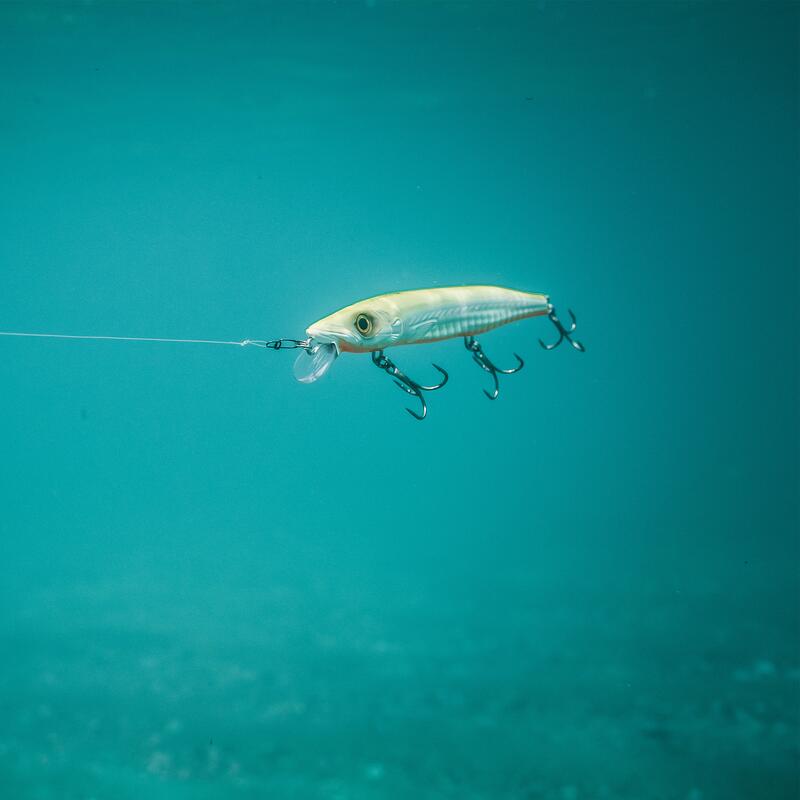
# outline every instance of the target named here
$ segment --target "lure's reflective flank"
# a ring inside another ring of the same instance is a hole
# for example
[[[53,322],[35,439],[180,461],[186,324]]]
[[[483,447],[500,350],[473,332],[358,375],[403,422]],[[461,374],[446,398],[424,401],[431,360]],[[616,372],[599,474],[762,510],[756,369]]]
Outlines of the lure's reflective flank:
[[[339,352],[372,352],[403,344],[415,344],[476,335],[524,318],[548,314],[551,309],[548,296],[492,286],[461,286],[405,291],[381,295],[357,302],[315,322],[307,330],[308,336],[316,341],[336,343]]]
[[[460,286],[405,291],[381,295],[357,302],[319,320],[307,328],[309,347],[296,360],[295,375],[299,381],[311,383],[325,374],[337,356],[343,352],[371,353],[373,363],[393,377],[399,388],[420,400],[422,413],[406,410],[419,421],[427,416],[427,406],[423,393],[440,389],[448,382],[448,373],[437,365],[433,365],[443,376],[443,381],[434,385],[424,385],[410,379],[383,353],[388,347],[432,342],[462,337],[476,364],[493,378],[493,391],[483,391],[490,400],[499,396],[498,374],[509,375],[519,371],[525,362],[514,353],[519,365],[508,369],[500,369],[487,356],[475,336],[495,328],[530,317],[546,315],[556,328],[560,338],[550,346],[539,340],[544,349],[553,350],[565,339],[578,351],[585,352],[584,345],[571,337],[576,328],[575,314],[569,310],[572,323],[569,329],[564,328],[547,296],[494,286]]]

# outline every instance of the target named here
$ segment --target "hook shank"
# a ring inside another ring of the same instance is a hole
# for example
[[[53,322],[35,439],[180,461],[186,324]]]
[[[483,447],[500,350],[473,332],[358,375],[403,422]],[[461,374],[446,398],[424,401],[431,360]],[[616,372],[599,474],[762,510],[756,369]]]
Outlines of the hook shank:
[[[568,330],[563,324],[558,317],[555,308],[551,306],[548,314],[548,318],[553,324],[558,332],[559,336],[555,343],[549,345],[545,344],[543,340],[539,339],[540,345],[546,350],[553,350],[565,340],[569,342],[571,346],[580,352],[585,352],[585,348],[582,343],[572,338],[572,335],[576,329],[577,325],[576,318],[572,310],[568,308],[568,312],[571,318],[571,324]]]
[[[407,412],[417,420],[423,420],[427,414],[427,406],[423,392],[428,391],[434,391],[441,388],[447,383],[449,376],[445,370],[436,364],[431,365],[442,374],[443,379],[440,383],[432,385],[422,385],[411,379],[406,375],[385,355],[383,350],[371,352],[371,358],[373,363],[392,377],[396,386],[408,394],[418,398],[421,403],[421,415],[410,408],[406,408]]]
[[[483,351],[482,347],[476,338],[470,336],[464,338],[464,343],[466,348],[472,355],[473,360],[477,365],[491,376],[494,385],[491,393],[485,389],[483,390],[488,399],[493,400],[499,396],[499,385],[498,374],[508,375],[513,374],[521,370],[524,365],[524,361],[518,354],[513,353],[518,362],[518,366],[507,369],[502,369],[496,366]]]

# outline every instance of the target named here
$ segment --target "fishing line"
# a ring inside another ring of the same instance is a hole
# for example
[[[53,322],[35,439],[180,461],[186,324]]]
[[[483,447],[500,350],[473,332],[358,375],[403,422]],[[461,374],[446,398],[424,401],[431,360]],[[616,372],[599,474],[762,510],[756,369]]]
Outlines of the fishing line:
[[[204,344],[239,346],[275,347],[271,343],[263,340],[246,339],[239,341],[172,338],[111,336],[99,335],[79,335],[25,332],[8,332],[0,331],[0,336],[81,340],[94,340],[140,342],[169,343]]]

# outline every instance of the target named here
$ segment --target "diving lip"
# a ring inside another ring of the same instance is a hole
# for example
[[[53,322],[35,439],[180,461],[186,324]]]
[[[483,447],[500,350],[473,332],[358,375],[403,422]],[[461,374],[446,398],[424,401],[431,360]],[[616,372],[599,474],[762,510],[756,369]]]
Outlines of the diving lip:
[[[340,353],[335,344],[331,342],[315,341],[311,338],[309,347],[298,355],[294,364],[294,376],[300,383],[310,383],[314,382],[326,374]]]

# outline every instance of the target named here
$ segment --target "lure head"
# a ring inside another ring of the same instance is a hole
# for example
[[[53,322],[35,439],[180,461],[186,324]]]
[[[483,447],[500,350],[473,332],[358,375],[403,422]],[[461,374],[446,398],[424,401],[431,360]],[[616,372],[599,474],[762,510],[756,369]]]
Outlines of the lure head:
[[[340,310],[312,324],[307,330],[308,336],[315,342],[335,344],[337,352],[365,353],[380,350],[397,342],[402,332],[402,324],[394,304],[387,297],[378,297],[356,303]]]
[[[295,363],[295,377],[300,381],[306,383],[315,381],[324,375],[341,352],[351,352],[362,353],[380,350],[396,342],[403,330],[395,305],[384,296],[359,302],[338,311],[312,324],[306,331],[309,338],[309,348],[299,355]]]

